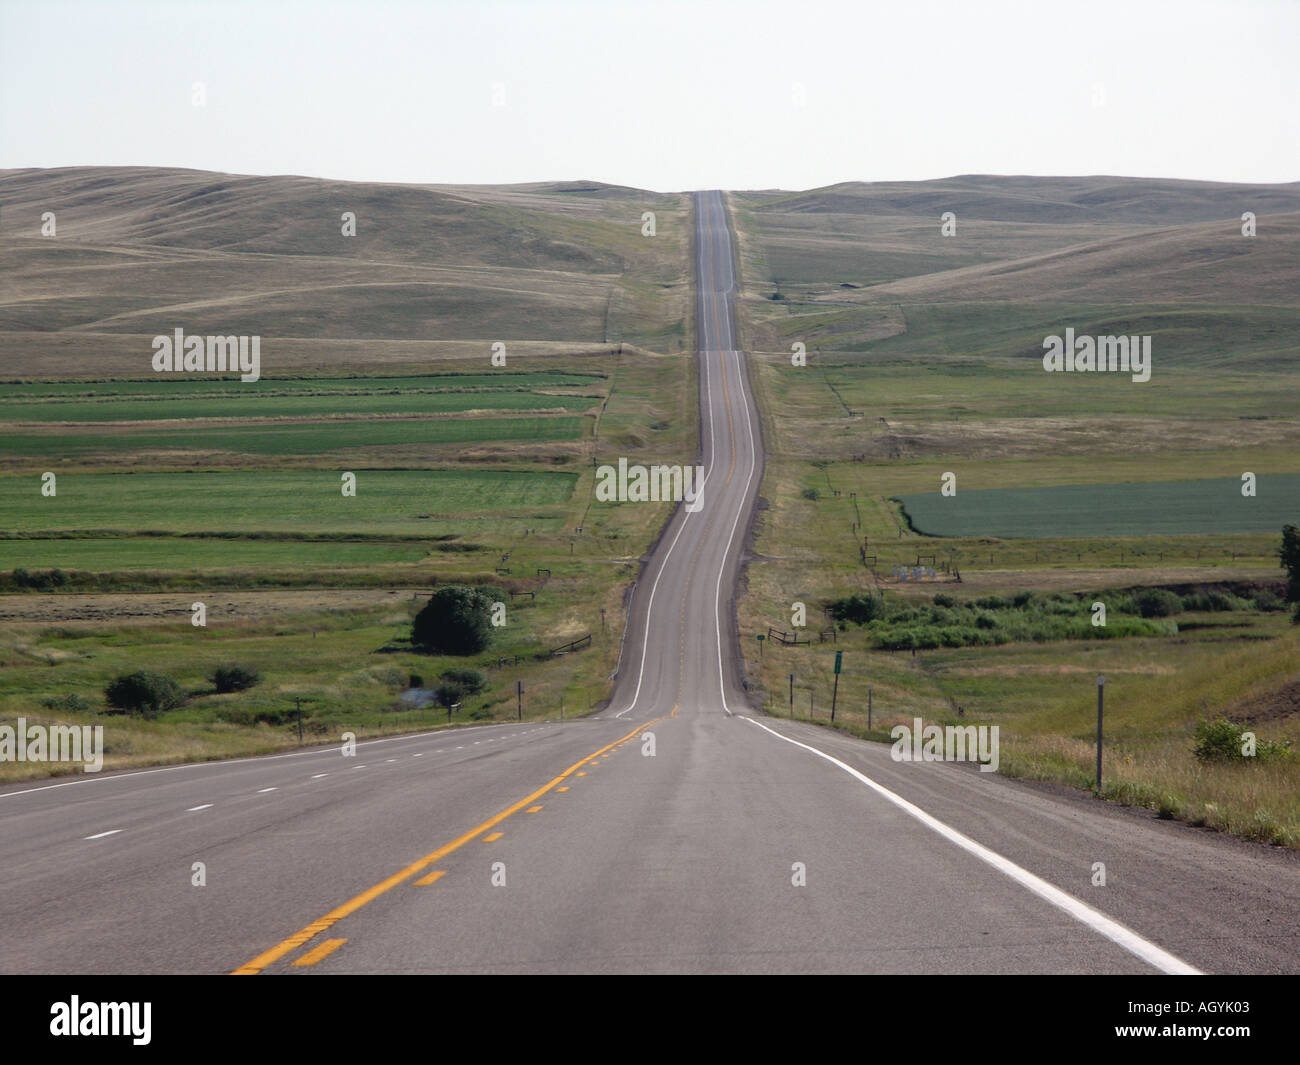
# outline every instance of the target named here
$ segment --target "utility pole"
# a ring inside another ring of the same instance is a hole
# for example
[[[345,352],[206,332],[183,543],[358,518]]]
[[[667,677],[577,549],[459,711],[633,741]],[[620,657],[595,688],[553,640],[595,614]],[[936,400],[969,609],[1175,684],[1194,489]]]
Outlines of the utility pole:
[[[1097,682],[1097,732],[1096,765],[1097,793],[1099,798],[1102,793],[1102,753],[1103,731],[1103,696],[1105,679],[1103,675],[1098,675]]]

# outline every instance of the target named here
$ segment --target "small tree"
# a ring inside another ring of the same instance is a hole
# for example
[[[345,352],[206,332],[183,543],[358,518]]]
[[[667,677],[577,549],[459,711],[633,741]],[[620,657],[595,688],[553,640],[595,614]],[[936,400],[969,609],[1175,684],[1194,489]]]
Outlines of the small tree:
[[[440,705],[448,708],[461,702],[465,694],[463,687],[459,683],[452,681],[446,681],[439,685],[435,692],[435,698]]]
[[[164,711],[174,709],[183,702],[183,695],[177,683],[168,676],[148,671],[138,671],[134,673],[118,676],[105,688],[105,697],[108,704],[115,708],[139,714],[146,718],[154,718]]]
[[[1282,568],[1286,570],[1288,581],[1285,596],[1286,601],[1297,605],[1292,620],[1300,625],[1300,527],[1289,524],[1284,526],[1282,534],[1282,541],[1279,553]]]
[[[430,652],[460,655],[467,655],[486,650],[491,640],[490,612],[493,600],[482,589],[463,585],[447,585],[434,592],[429,602],[415,617],[412,627],[412,642]]]

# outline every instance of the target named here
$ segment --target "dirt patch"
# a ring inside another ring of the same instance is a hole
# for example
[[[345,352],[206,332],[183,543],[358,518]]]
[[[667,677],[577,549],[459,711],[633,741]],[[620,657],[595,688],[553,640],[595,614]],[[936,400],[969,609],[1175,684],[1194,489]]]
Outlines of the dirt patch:
[[[1243,724],[1254,724],[1282,720],[1300,713],[1300,680],[1295,680],[1278,689],[1242,704],[1228,715],[1233,720]]]

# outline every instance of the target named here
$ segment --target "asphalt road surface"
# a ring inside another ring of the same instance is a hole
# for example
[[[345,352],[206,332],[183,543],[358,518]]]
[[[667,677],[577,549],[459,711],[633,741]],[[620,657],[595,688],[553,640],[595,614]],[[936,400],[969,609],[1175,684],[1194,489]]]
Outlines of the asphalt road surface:
[[[1300,865],[1294,857],[1110,805],[951,764],[892,762],[888,747],[764,717],[749,706],[737,676],[732,591],[763,463],[758,420],[732,324],[733,260],[722,195],[707,192],[696,197],[702,438],[707,476],[698,511],[679,507],[637,583],[613,700],[599,716],[567,723],[501,725],[363,742],[351,758],[334,747],[252,759],[67,779],[0,789],[0,971],[53,973],[836,972],[1041,973],[1300,972]],[[1105,863],[1106,886],[1093,885],[1096,862]]]

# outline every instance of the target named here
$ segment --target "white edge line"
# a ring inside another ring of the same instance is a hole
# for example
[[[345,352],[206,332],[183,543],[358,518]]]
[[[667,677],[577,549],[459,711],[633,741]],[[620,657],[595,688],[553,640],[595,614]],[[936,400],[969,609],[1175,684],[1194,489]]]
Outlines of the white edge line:
[[[197,812],[210,808],[215,804],[208,803],[189,808],[188,808],[186,812]]]
[[[741,719],[788,743],[817,755],[846,772],[937,833],[980,859],[1051,904],[1110,940],[1125,950],[1165,973],[1179,975],[1203,975],[1200,971],[1131,930],[988,848],[950,827],[842,761],[816,748],[788,737],[753,719],[740,715]]]
[[[111,830],[100,833],[82,838],[85,840],[95,840],[107,837],[122,832],[123,830],[118,829],[116,830]]]

